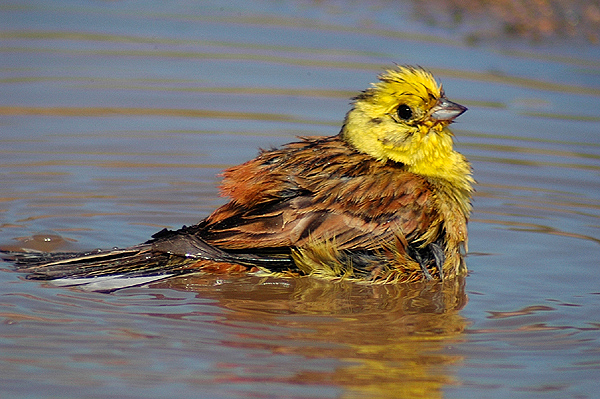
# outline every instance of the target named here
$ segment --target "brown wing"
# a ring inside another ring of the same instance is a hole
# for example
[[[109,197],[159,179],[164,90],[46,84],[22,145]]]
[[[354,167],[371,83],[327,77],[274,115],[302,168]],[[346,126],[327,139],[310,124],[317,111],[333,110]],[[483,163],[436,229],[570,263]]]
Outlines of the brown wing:
[[[290,144],[282,149],[264,152],[256,159],[225,171],[222,192],[233,200],[216,211],[200,226],[200,235],[211,244],[226,249],[301,247],[309,241],[333,240],[338,249],[367,250],[378,248],[397,239],[409,243],[424,240],[431,242],[437,238],[440,222],[429,184],[421,177],[405,171],[397,165],[386,165],[349,148],[337,137],[306,139],[302,142]]]

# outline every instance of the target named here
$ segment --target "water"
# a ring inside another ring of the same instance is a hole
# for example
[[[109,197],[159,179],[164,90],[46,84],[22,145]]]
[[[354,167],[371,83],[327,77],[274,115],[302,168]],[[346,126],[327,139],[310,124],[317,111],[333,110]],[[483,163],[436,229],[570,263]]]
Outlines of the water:
[[[458,149],[472,161],[478,184],[470,230],[469,276],[458,286],[368,287],[317,281],[246,277],[189,277],[105,294],[27,281],[3,263],[0,279],[0,396],[25,398],[172,397],[174,392],[187,397],[394,398],[592,398],[597,397],[600,362],[600,113],[600,53],[593,41],[595,2],[572,6],[583,13],[572,37],[559,30],[546,37],[534,28],[508,33],[478,14],[459,23],[445,20],[447,3],[345,2],[143,2],[30,2],[2,3],[0,17],[0,241],[4,244],[50,250],[81,250],[138,244],[160,229],[196,223],[222,202],[216,186],[222,168],[253,158],[258,149],[280,145],[302,135],[336,134],[352,96],[366,87],[382,69],[395,63],[420,64],[435,72],[450,99],[470,107],[454,126]]]

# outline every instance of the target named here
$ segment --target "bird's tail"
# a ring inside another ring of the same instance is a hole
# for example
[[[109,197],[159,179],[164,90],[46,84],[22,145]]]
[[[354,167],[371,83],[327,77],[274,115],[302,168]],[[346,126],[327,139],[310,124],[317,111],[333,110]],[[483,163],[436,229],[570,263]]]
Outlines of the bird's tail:
[[[291,259],[285,255],[276,255],[260,256],[248,253],[231,253],[213,246],[193,235],[165,230],[154,235],[155,239],[130,248],[76,253],[7,252],[3,253],[5,259],[13,262],[19,272],[25,272],[28,279],[47,280],[59,280],[67,281],[72,285],[86,284],[89,280],[110,276],[122,279],[144,278],[144,281],[200,271],[249,271],[257,268],[278,269],[291,265]]]
[[[50,280],[62,278],[94,277],[109,275],[123,275],[134,276],[142,274],[149,274],[155,271],[169,272],[163,268],[167,265],[169,256],[165,254],[152,254],[151,245],[144,244],[130,248],[101,251],[94,251],[83,253],[60,253],[14,252],[6,253],[5,259],[13,261],[18,271],[26,273],[29,279]]]

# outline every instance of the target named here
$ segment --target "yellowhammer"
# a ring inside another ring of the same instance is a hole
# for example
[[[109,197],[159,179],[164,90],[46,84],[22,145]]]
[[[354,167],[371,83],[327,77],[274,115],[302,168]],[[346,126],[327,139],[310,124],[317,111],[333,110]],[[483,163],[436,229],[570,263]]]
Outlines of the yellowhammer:
[[[379,81],[355,97],[339,134],[331,137],[307,137],[278,149],[261,152],[257,158],[225,171],[221,191],[231,200],[198,224],[175,231],[164,230],[154,235],[152,240],[131,248],[82,254],[17,255],[17,264],[33,278],[45,279],[89,277],[107,275],[137,276],[156,275],[166,276],[194,272],[230,273],[234,272],[321,276],[325,278],[344,278],[375,282],[390,282],[450,278],[465,272],[463,254],[467,241],[467,222],[471,207],[472,179],[470,166],[465,157],[453,149],[453,135],[447,126],[467,108],[447,100],[441,87],[427,71],[417,67],[400,66],[380,74]]]

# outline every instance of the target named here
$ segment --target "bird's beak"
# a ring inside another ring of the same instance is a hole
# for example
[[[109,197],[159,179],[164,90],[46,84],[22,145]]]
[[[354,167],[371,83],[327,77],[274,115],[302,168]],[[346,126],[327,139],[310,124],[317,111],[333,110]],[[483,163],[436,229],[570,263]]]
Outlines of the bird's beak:
[[[467,110],[467,108],[459,104],[453,102],[444,97],[440,97],[435,106],[431,110],[430,118],[436,121],[452,121],[463,113]]]

